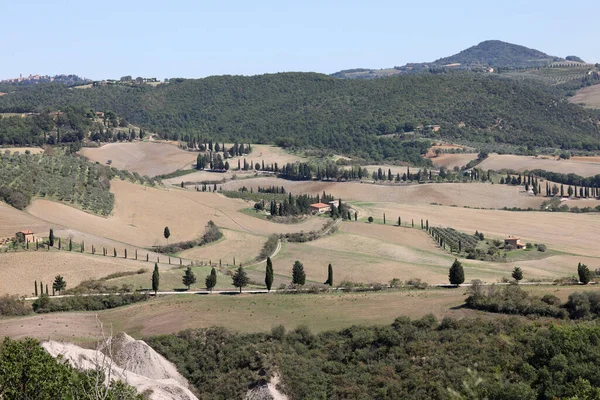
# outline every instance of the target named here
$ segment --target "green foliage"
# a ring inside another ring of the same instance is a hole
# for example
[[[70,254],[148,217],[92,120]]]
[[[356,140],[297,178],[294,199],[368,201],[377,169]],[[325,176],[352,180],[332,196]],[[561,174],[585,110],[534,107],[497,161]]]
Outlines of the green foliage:
[[[56,276],[54,281],[52,287],[54,291],[58,292],[58,294],[66,289],[67,284],[63,277],[61,275],[57,275],[59,276]]]
[[[5,295],[0,298],[0,316],[21,316],[30,314],[32,311],[31,305],[22,298],[16,296]],[[37,282],[35,285],[35,290],[37,293]]]
[[[529,68],[546,66],[553,62],[562,60],[562,59],[548,55],[540,51],[522,46],[504,42],[497,40],[488,40],[466,49],[455,55],[448,57],[439,59],[433,63],[440,66],[456,63],[461,63],[461,68],[483,66],[500,67],[509,69],[522,68]]]
[[[274,234],[270,236],[269,237],[263,246],[259,255],[256,260],[263,260],[273,254],[277,247],[279,242],[279,236],[276,234]]]
[[[33,310],[37,313],[63,312],[70,311],[96,311],[115,308],[128,305],[147,300],[149,295],[139,293],[123,294],[114,294],[98,296],[90,295],[76,295],[71,297],[57,298],[53,298],[44,293],[32,303]]]
[[[155,265],[152,276],[152,289],[155,293],[156,294],[159,289],[160,280],[160,276],[159,272],[158,265],[156,262]]]
[[[113,110],[135,124],[160,133],[166,137],[188,140],[191,136],[208,135],[218,140],[260,143],[275,143],[285,147],[318,148],[375,160],[399,160],[422,164],[420,145],[412,148],[412,140],[405,141],[382,135],[395,134],[413,139],[404,132],[415,130],[423,136],[440,136],[446,140],[486,141],[535,146],[573,148],[600,147],[594,137],[598,134],[598,113],[571,104],[550,93],[541,85],[486,74],[464,73],[407,75],[374,80],[342,80],[314,73],[282,73],[247,77],[239,76],[218,76],[195,80],[185,79],[158,86],[101,86],[83,90],[70,90],[58,85],[41,84],[0,97],[0,111],[29,111],[37,107],[62,107],[71,104],[93,109]],[[420,131],[417,127],[438,124],[442,128],[439,132]]]
[[[461,262],[456,259],[455,260],[450,268],[449,273],[449,280],[451,284],[455,285],[459,285],[463,283],[465,279],[464,274],[464,270],[462,265]]]
[[[564,325],[534,324],[513,318],[491,319],[445,319],[440,322],[430,315],[418,320],[400,317],[388,326],[354,326],[338,331],[329,331],[314,335],[304,326],[286,333],[282,326],[277,326],[268,333],[240,334],[218,328],[202,329],[149,338],[147,343],[173,362],[199,392],[199,399],[231,399],[244,397],[248,388],[269,381],[275,364],[282,380],[282,388],[289,397],[295,399],[469,399],[531,400],[574,397],[583,393],[596,393],[592,388],[600,387],[600,378],[597,371],[599,327],[593,325],[575,324]]]
[[[190,286],[196,283],[197,280],[195,274],[192,272],[191,267],[186,268],[186,269],[182,279],[182,282],[187,288],[189,291]]]
[[[304,268],[302,263],[298,261],[295,261],[293,265],[292,272],[292,283],[298,285],[304,285],[306,280],[306,275],[304,271]]]
[[[239,266],[239,267],[233,275],[232,278],[233,286],[239,288],[240,293],[242,292],[242,288],[248,285],[249,281],[249,279],[247,275],[242,266]]]
[[[270,291],[273,283],[274,277],[273,265],[270,257],[267,257],[266,264],[265,280],[265,284],[267,288],[268,291]]]
[[[0,394],[3,399],[68,400],[78,399],[83,400],[94,400],[100,398],[108,400],[143,400],[143,396],[136,393],[135,389],[122,382],[113,382],[106,388],[102,383],[98,386],[97,382],[104,382],[104,373],[98,370],[91,370],[84,372],[77,371],[61,358],[55,359],[41,347],[38,341],[29,338],[22,341],[16,341],[6,338],[0,347]]]
[[[586,265],[581,263],[578,263],[578,267],[577,269],[579,280],[582,284],[586,285],[587,284],[591,281],[592,277],[592,273]]]
[[[210,274],[206,277],[205,282],[206,289],[212,292],[213,288],[216,286],[217,282],[217,276],[215,268],[213,267]]]
[[[523,279],[523,273],[520,267],[515,267],[513,270],[512,274],[512,278],[516,280],[515,281],[519,282],[520,281]]]
[[[332,264],[329,264],[328,267],[328,275],[327,280],[323,283],[333,287],[333,269]]]

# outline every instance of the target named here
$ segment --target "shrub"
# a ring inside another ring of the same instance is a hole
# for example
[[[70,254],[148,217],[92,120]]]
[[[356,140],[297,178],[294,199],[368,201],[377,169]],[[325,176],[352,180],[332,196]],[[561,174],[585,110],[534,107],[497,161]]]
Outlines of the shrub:
[[[32,311],[32,306],[23,299],[15,296],[4,295],[6,296],[0,297],[0,316],[21,316],[30,314]]]
[[[371,223],[374,221],[373,217],[371,216],[368,217],[368,222]]]
[[[537,247],[538,251],[542,252],[546,252],[547,248],[548,247],[544,244],[538,244]]]

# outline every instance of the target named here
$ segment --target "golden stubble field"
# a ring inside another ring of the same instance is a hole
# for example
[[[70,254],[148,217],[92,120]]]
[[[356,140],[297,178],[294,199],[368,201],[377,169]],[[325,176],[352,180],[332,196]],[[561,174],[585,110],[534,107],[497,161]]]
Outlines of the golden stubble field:
[[[600,173],[600,163],[597,158],[577,157],[572,160],[559,160],[555,157],[537,157],[527,156],[491,154],[488,158],[481,162],[477,167],[486,170],[494,170],[509,169],[521,172],[529,170],[539,169],[564,174],[573,173],[585,177],[593,176]]]
[[[296,194],[304,193],[315,195],[325,192],[343,200],[348,200],[366,202],[390,202],[420,204],[438,204],[488,208],[516,207],[523,208],[538,208],[545,199],[540,196],[536,197],[528,195],[524,192],[524,188],[507,185],[494,185],[486,183],[446,183],[424,184],[381,184],[350,182],[294,181],[290,181],[273,178],[254,178],[240,181],[230,181],[223,185],[223,190],[236,190],[244,186],[253,187],[256,192],[257,186],[282,186],[289,192]]]
[[[464,166],[473,160],[477,158],[477,153],[451,154],[453,153],[444,153],[437,156],[429,157],[433,163],[437,167],[445,167],[452,170],[455,166],[459,168]]]
[[[186,241],[203,235],[206,224],[211,220],[220,227],[265,236],[275,233],[300,232],[320,229],[324,225],[324,220],[314,218],[300,224],[286,225],[278,224],[256,218],[239,212],[242,208],[252,207],[252,204],[238,199],[230,199],[220,194],[173,188],[169,189],[147,187],[119,180],[112,180],[111,189],[115,195],[115,205],[112,215],[106,218],[91,214],[60,203],[39,199],[34,201],[28,209],[29,213],[44,219],[49,222],[64,225],[80,231],[107,238],[132,245],[144,247],[167,244],[163,234],[164,227],[168,226],[171,233],[170,242]]]
[[[57,275],[62,275],[67,283],[67,288],[72,288],[84,280],[100,278],[116,272],[131,271],[136,271],[142,268],[152,269],[153,264],[144,262],[96,255],[51,251],[40,250],[36,251],[0,254],[0,267],[2,279],[0,279],[0,294],[21,295],[33,296],[34,292],[34,281],[43,282],[45,287],[47,283],[51,293],[52,282]]]
[[[147,175],[151,177],[169,173],[181,169],[191,168],[192,164],[196,159],[197,153],[190,152],[182,150],[173,145],[164,143],[140,142],[135,142],[131,143],[110,143],[97,148],[82,148],[80,153],[91,160],[104,165],[108,160],[112,160],[111,166],[116,168],[138,173],[143,176]]]
[[[580,89],[575,95],[569,98],[569,102],[576,104],[584,104],[585,107],[592,108],[600,109],[600,83],[595,85],[591,86]]]
[[[596,257],[600,257],[600,248],[597,244],[600,239],[600,214],[589,214],[532,212],[514,212],[498,210],[481,210],[444,206],[383,203],[361,205],[363,217],[370,215],[380,221],[384,212],[388,219],[394,222],[400,215],[406,222],[412,218],[420,223],[421,218],[429,220],[430,226],[438,226],[451,227],[464,232],[473,232],[477,230],[491,236],[502,238],[508,235],[520,236],[523,242],[544,243],[552,249],[565,252]]]

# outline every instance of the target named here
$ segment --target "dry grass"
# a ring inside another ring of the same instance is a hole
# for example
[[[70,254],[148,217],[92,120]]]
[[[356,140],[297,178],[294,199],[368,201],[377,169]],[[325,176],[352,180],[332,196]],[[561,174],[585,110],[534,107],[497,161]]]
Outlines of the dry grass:
[[[198,260],[211,260],[216,263],[220,259],[224,262],[233,264],[233,258],[235,258],[237,263],[249,264],[254,261],[259,254],[262,247],[266,241],[265,237],[232,230],[223,229],[224,238],[216,243],[211,243],[207,245],[186,250],[179,254],[182,258]]]
[[[87,255],[78,253],[39,250],[35,251],[0,254],[0,268],[2,272],[2,278],[0,282],[0,294],[32,295],[34,291],[34,281],[42,282],[49,285],[50,291],[52,283],[56,275],[62,275],[70,288],[74,287],[84,280],[97,279],[115,272],[128,271],[135,271],[141,268],[151,268],[151,264],[117,258]]]
[[[362,205],[362,216],[372,215],[379,221],[382,217],[382,213],[386,213],[388,218],[393,221],[400,215],[406,222],[412,218],[420,224],[420,218],[429,219],[430,226],[448,226],[466,232],[472,232],[479,231],[492,236],[501,238],[510,234],[520,236],[523,242],[545,243],[552,249],[577,254],[600,257],[600,247],[596,246],[600,238],[600,215],[596,214],[553,213],[539,212],[515,212],[496,210],[479,210],[455,207],[382,203]]]
[[[192,152],[184,151],[175,146],[163,143],[139,142],[132,143],[111,143],[98,148],[84,148],[79,152],[93,161],[105,164],[107,160],[112,160],[112,165],[116,168],[137,172],[141,175],[155,176],[169,173],[180,169],[191,168],[192,164],[196,160],[197,154]]]
[[[431,157],[431,160],[436,167],[441,167],[443,166],[449,169],[453,169],[455,167],[459,168],[466,165],[471,161],[477,158],[477,153],[456,154],[447,153],[438,155],[437,157]]]
[[[145,247],[166,244],[163,234],[164,227],[169,226],[171,233],[170,241],[175,242],[193,239],[203,234],[206,225],[210,219],[221,227],[266,236],[275,233],[295,232],[317,230],[324,224],[322,219],[313,218],[301,224],[287,225],[278,224],[255,218],[238,211],[252,205],[240,199],[230,199],[215,193],[206,193],[176,189],[152,188],[118,180],[112,182],[112,190],[115,194],[115,207],[112,215],[106,218],[90,214],[69,206],[45,200],[35,200],[27,211],[52,223],[70,227],[79,231],[137,246]]]
[[[522,208],[539,208],[544,198],[530,196],[524,193],[524,188],[506,185],[495,185],[483,183],[450,183],[428,184],[378,184],[351,182],[290,181],[273,178],[257,178],[240,181],[231,181],[223,185],[223,190],[236,190],[242,186],[251,187],[256,191],[258,186],[284,186],[286,190],[295,194],[305,193],[315,195],[325,192],[346,200],[372,202],[392,202],[422,204],[428,204],[435,203],[439,204],[487,208],[517,207]]]
[[[27,150],[28,151],[32,154],[40,154],[44,152],[44,149],[43,149],[39,147],[12,147],[10,148],[0,148],[0,152],[1,150],[3,152],[8,151],[12,153],[19,152],[20,154],[24,154]]]
[[[423,291],[397,291],[355,294],[285,295],[199,296],[195,295],[162,297],[148,302],[96,313],[75,312],[0,319],[0,335],[14,338],[33,337],[45,340],[52,339],[80,342],[97,340],[101,334],[96,315],[104,325],[105,330],[112,330],[114,334],[126,332],[137,338],[152,335],[174,333],[184,329],[202,328],[220,326],[242,332],[264,332],[277,325],[282,324],[288,329],[293,329],[302,324],[307,326],[314,332],[343,329],[353,325],[375,325],[390,324],[399,316],[419,318],[431,312],[440,319],[446,316],[458,318],[473,316],[483,316],[491,318],[506,318],[506,316],[456,308],[463,304],[466,294],[464,289],[438,289]],[[573,292],[600,289],[596,287],[543,287],[525,287],[525,289],[539,295],[550,293],[556,295],[563,301]]]
[[[589,108],[600,108],[600,83],[592,86],[581,89],[572,97],[568,100],[572,103],[579,104],[583,104]]]
[[[600,164],[593,158],[588,160],[580,157],[573,160],[559,160],[555,157],[535,157],[525,156],[492,154],[477,166],[484,170],[492,170],[511,169],[520,172],[528,170],[540,169],[565,174],[572,173],[586,177],[592,176],[600,174]]]

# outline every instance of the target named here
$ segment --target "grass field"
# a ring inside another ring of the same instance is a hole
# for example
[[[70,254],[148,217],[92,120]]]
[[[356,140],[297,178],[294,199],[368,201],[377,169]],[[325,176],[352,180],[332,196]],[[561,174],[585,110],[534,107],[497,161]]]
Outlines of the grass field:
[[[357,324],[370,325],[390,324],[399,316],[418,318],[430,313],[439,318],[450,316],[458,318],[469,316],[483,316],[498,318],[509,317],[460,308],[466,296],[466,290],[462,289],[408,290],[362,293],[337,293],[313,295],[284,295],[276,294],[231,296],[227,295],[186,295],[162,297],[122,308],[95,313],[87,312],[59,313],[17,318],[0,318],[0,335],[21,338],[27,336],[45,340],[49,339],[66,340],[77,342],[89,342],[101,337],[101,322],[105,332],[113,333],[126,332],[137,338],[151,335],[173,333],[184,329],[220,326],[243,332],[263,332],[281,323],[289,330],[305,324],[314,332],[341,329]],[[533,286],[525,289],[539,295],[549,293],[557,296],[564,301],[570,293],[578,291],[600,290],[597,286],[584,287],[580,286]]]
[[[142,176],[147,175],[151,177],[169,173],[179,169],[191,168],[192,164],[196,160],[197,154],[195,153],[182,150],[173,145],[162,143],[140,142],[135,142],[131,143],[112,143],[104,145],[98,148],[82,148],[80,153],[91,160],[104,165],[108,160],[112,160],[111,166],[117,168],[139,173]]]
[[[570,102],[577,104],[584,104],[585,107],[592,108],[600,109],[600,83],[595,85],[591,86],[580,89],[576,94],[569,99]]]
[[[597,159],[593,158],[588,159],[581,157],[571,160],[559,160],[555,157],[538,157],[511,155],[504,155],[492,154],[477,166],[484,170],[492,170],[511,169],[520,172],[528,170],[540,169],[565,174],[572,173],[586,177],[592,176],[600,174],[600,164]]]

